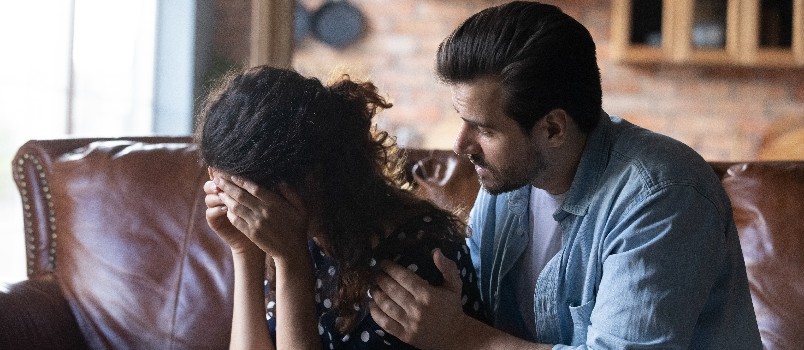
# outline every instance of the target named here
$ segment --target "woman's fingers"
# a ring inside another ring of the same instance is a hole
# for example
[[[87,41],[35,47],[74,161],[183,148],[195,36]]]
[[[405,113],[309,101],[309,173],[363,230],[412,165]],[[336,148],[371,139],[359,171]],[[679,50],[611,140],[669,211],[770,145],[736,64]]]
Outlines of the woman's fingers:
[[[237,193],[244,197],[244,205],[255,205],[249,208],[256,211],[257,207],[256,206],[262,205],[264,203],[269,203],[275,205],[280,205],[287,201],[285,198],[274,191],[268,190],[251,181],[245,180],[238,176],[234,176],[230,177],[231,183],[247,193],[248,195],[244,193]],[[279,189],[281,190],[282,186],[286,184],[281,183]],[[250,197],[252,198],[245,198],[246,197]]]
[[[237,184],[220,177],[215,177],[214,182],[221,191],[219,194],[226,194],[236,202],[241,205],[250,210],[257,208],[262,204],[260,200],[254,196],[248,191]],[[234,208],[230,208],[230,210]]]
[[[203,189],[205,193],[209,195],[213,194],[217,194],[220,190],[215,183],[211,180],[210,181],[206,181],[203,186]]]
[[[252,210],[248,206],[244,205],[226,192],[222,192],[218,195],[222,203],[227,209],[228,215],[234,215],[239,217],[251,220],[255,217]]]
[[[234,208],[230,207],[231,209],[226,210],[226,216],[231,224],[240,231],[246,234],[249,238],[253,240],[256,232],[252,230],[248,221],[243,219],[241,215],[236,214],[233,210]],[[236,205],[235,207],[239,209],[243,206]]]

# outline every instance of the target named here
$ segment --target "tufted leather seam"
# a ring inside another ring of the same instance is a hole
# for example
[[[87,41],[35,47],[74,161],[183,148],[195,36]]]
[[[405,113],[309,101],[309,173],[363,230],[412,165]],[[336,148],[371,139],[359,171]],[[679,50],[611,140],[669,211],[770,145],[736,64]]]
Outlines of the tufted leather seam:
[[[25,235],[27,275],[30,277],[34,272],[36,256],[36,237],[33,232],[33,225],[31,209],[31,200],[29,197],[28,182],[25,175],[26,162],[32,163],[40,182],[42,186],[42,196],[47,206],[47,227],[50,238],[47,243],[48,261],[46,268],[51,271],[55,269],[57,230],[55,211],[46,174],[40,160],[35,156],[29,153],[25,153],[17,159],[13,168],[13,176],[19,187],[23,205],[24,231]]]

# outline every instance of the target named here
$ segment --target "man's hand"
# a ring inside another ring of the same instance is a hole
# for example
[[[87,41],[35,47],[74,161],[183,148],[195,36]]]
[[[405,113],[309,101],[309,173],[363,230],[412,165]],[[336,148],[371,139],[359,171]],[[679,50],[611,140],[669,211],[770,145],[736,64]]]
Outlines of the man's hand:
[[[371,290],[372,301],[370,307],[372,317],[379,326],[403,341],[419,348],[432,349],[454,348],[454,342],[460,340],[459,335],[468,316],[463,313],[461,302],[462,283],[455,263],[444,256],[440,250],[435,250],[433,256],[435,264],[444,276],[444,285],[439,287],[433,286],[409,270],[395,263],[383,261],[381,265],[385,273],[377,278],[378,287]]]

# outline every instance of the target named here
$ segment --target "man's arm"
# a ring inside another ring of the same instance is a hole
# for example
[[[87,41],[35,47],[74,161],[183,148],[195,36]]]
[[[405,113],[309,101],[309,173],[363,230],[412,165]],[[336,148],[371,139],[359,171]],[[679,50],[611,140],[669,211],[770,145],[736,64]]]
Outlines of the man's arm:
[[[716,205],[693,186],[682,184],[671,184],[659,189],[649,196],[630,205],[630,209],[618,217],[616,222],[606,234],[601,244],[602,271],[594,300],[578,300],[580,304],[594,303],[591,312],[574,312],[573,322],[587,324],[586,344],[591,348],[615,348],[632,347],[655,348],[687,348],[693,339],[697,321],[714,316],[705,314],[707,301],[714,302],[708,306],[717,310],[716,300],[725,301],[729,292],[722,290],[724,294],[713,299],[714,288],[722,288],[726,282],[727,255],[725,214],[718,211]]]
[[[444,276],[444,285],[439,287],[432,286],[409,270],[397,264],[385,261],[381,264],[385,274],[377,278],[378,287],[371,290],[372,301],[369,309],[376,323],[388,332],[408,343],[422,349],[552,349],[551,345],[530,343],[503,332],[474,319],[463,313],[461,303],[461,290],[462,284],[456,265],[442,254],[439,249],[433,255],[434,262]]]

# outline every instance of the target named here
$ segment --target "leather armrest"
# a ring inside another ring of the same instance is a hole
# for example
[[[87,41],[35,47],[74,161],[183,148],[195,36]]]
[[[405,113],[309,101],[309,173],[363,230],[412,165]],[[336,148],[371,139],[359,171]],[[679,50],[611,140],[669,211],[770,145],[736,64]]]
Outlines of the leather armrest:
[[[27,280],[8,286],[0,286],[0,333],[0,349],[83,349],[87,347],[82,334],[66,300],[55,278],[51,275],[45,275]]]

